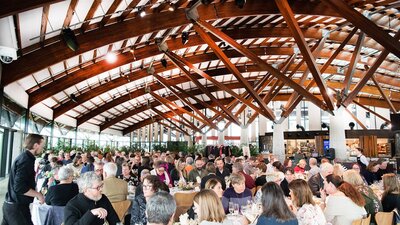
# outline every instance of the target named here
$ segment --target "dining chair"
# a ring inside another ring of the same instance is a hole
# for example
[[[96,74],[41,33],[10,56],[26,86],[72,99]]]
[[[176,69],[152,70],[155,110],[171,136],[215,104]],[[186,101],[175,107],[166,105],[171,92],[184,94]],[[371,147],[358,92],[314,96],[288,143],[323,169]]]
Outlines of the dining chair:
[[[354,220],[352,223],[352,225],[370,225],[371,216],[370,214],[367,218],[357,219],[359,220]]]
[[[131,204],[131,201],[129,200],[125,200],[123,201],[115,202],[111,203],[119,218],[122,223],[124,220],[125,215],[126,215]]]
[[[179,221],[179,216],[187,212],[188,209],[192,206],[194,197],[195,196],[197,192],[186,193],[182,193],[178,192],[174,194],[174,196],[176,203],[177,206],[174,219],[176,220],[174,221]]]
[[[252,196],[254,197],[256,193],[257,189],[257,187],[255,187],[251,189]]]
[[[393,218],[394,214],[393,211],[391,212],[380,212],[376,213],[375,218],[377,225],[392,225],[393,223]]]

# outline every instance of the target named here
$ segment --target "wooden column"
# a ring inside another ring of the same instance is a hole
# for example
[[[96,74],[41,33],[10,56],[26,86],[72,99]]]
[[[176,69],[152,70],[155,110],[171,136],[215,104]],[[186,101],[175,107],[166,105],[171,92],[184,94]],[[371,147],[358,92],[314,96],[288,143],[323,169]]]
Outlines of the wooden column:
[[[377,145],[377,136],[369,135],[371,136],[360,136],[359,139],[360,146],[364,151],[364,155],[368,157],[376,157],[378,156]]]

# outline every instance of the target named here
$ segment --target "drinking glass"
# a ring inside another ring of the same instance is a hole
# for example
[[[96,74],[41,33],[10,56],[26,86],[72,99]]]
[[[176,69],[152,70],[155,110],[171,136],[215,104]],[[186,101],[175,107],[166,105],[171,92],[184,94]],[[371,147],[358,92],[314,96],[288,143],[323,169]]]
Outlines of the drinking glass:
[[[236,205],[232,202],[229,202],[229,213],[232,214],[234,213],[234,205]]]
[[[234,213],[235,215],[239,215],[239,213],[240,209],[239,204],[234,204]]]

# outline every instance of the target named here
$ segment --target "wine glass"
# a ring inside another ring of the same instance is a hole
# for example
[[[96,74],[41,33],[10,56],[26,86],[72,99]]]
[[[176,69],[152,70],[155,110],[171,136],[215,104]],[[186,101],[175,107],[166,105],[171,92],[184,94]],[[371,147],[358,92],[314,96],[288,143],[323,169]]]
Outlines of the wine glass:
[[[234,213],[234,205],[236,205],[232,202],[229,202],[229,213],[232,214]]]
[[[239,204],[235,203],[234,206],[234,213],[232,214],[239,215],[239,213],[240,209]]]

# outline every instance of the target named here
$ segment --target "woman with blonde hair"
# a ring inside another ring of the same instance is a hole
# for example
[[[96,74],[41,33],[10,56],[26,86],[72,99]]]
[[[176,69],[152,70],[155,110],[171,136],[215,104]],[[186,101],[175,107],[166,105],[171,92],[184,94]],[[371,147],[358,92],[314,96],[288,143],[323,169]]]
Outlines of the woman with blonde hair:
[[[299,225],[325,225],[326,221],[325,217],[320,207],[316,205],[313,199],[313,195],[311,190],[308,184],[305,180],[300,179],[296,179],[289,184],[290,194],[293,205],[294,206],[292,210],[296,215]]]
[[[365,205],[364,207],[369,215],[370,213],[371,215],[371,222],[375,222],[375,214],[380,211],[382,211],[382,205],[378,197],[369,186],[365,185],[365,184],[361,176],[358,172],[358,171],[351,169],[353,170],[348,170],[343,173],[343,179],[344,181],[349,183],[350,184],[361,194],[365,201]]]
[[[400,200],[399,196],[400,192],[399,182],[397,176],[393,173],[387,173],[389,174],[384,174],[382,177],[384,189],[384,192],[382,198],[383,211],[385,212],[389,212],[395,209],[400,210]]]
[[[194,197],[194,210],[198,217],[200,224],[198,225],[214,225],[221,224],[228,225],[233,224],[232,221],[226,219],[225,212],[220,200],[217,195],[213,190],[208,189],[204,189],[197,193]]]

